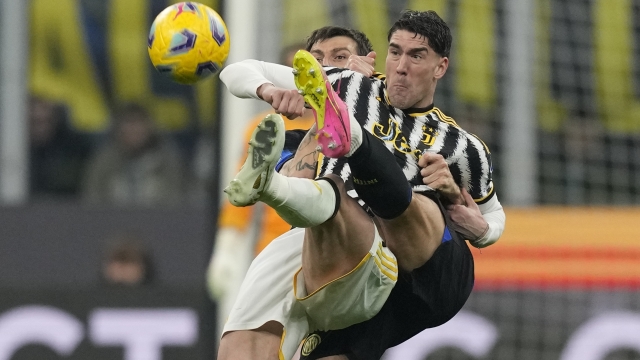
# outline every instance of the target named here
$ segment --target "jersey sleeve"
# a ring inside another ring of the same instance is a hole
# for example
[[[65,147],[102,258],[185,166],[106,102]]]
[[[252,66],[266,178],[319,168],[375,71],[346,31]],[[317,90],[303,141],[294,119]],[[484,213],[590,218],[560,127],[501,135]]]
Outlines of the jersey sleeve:
[[[277,64],[250,59],[227,65],[220,74],[220,78],[225,85],[232,94],[240,98],[248,98],[259,99],[256,92],[259,87],[264,84],[270,83],[278,87],[292,90],[296,89],[292,72],[292,68]]]
[[[465,153],[467,165],[469,173],[463,176],[463,184],[477,204],[482,204],[487,202],[494,196],[495,192],[492,174],[493,174],[493,168],[491,154],[488,148],[484,142],[474,135],[466,133],[469,144]]]

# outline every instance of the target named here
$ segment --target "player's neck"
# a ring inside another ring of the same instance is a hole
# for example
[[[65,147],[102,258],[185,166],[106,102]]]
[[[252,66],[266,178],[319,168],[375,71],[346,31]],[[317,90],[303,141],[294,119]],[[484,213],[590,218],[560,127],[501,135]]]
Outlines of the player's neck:
[[[431,104],[425,107],[411,107],[403,110],[404,113],[409,115],[414,114],[421,113],[425,113],[433,109],[434,107],[433,101]]]

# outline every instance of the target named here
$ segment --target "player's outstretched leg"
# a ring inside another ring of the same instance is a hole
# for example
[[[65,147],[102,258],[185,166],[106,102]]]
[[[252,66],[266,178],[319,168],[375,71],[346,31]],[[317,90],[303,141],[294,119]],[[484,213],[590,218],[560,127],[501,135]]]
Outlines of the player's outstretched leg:
[[[284,131],[284,123],[282,117],[276,114],[269,114],[262,120],[253,132],[249,144],[248,156],[239,172],[236,176],[224,190],[227,194],[230,202],[236,206],[244,206],[256,204],[261,194],[266,188],[272,177],[276,163],[278,160],[283,149],[285,136]]]
[[[278,214],[291,225],[297,227],[309,227],[318,225],[333,217],[339,205],[339,199],[335,189],[331,182],[320,180],[316,181],[309,179],[288,177],[277,173],[274,169],[284,146],[285,132],[284,123],[280,115],[271,114],[266,116],[253,132],[249,144],[248,156],[239,172],[225,189],[230,202],[236,206],[248,206],[260,201],[275,209]]]
[[[336,158],[347,155],[350,151],[353,144],[359,145],[362,131],[360,126],[350,115],[346,105],[338,96],[333,89],[324,71],[313,55],[303,49],[296,53],[293,62],[294,79],[299,92],[314,111],[318,131],[317,138],[321,152],[327,157]]]

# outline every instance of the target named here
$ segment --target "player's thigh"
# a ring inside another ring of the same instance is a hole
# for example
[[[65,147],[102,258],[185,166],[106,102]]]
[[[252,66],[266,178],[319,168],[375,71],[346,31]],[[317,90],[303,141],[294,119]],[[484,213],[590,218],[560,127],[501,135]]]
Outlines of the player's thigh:
[[[343,181],[333,174],[326,177],[333,182],[337,187],[340,199],[339,207],[334,217],[323,224],[306,229],[302,260],[305,276],[312,288],[317,277],[318,286],[347,273],[356,267],[363,257],[367,255],[373,243],[375,232],[375,226],[371,218],[354,199],[348,196]]]
[[[380,228],[382,236],[390,250],[396,255],[400,269],[409,271],[424,265],[431,257],[441,243],[445,227],[445,220],[439,206],[431,198],[415,193],[406,211],[398,217],[390,220],[377,218],[377,222]]]
[[[229,332],[222,337],[218,351],[217,360],[223,360],[250,359],[257,360],[279,360],[279,354],[283,328],[281,324],[271,321],[256,329],[252,330],[245,330]]]

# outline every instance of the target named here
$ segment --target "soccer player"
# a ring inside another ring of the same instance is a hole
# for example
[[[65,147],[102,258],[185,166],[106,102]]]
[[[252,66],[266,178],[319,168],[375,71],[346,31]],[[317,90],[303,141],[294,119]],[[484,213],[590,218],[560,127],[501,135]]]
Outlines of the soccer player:
[[[441,324],[451,318],[466,301],[473,285],[473,261],[466,244],[448,229],[438,197],[425,184],[420,168],[426,165],[424,151],[438,152],[447,160],[457,181],[474,199],[495,200],[489,154],[482,142],[464,131],[432,105],[435,86],[446,71],[451,38],[446,25],[435,13],[407,12],[391,29],[386,83],[339,69],[328,70],[328,75],[341,97],[324,80],[322,71],[313,58],[302,53],[294,67],[297,71],[297,84],[317,113],[317,132],[324,156],[319,180],[293,179],[274,173],[273,169],[284,141],[281,117],[269,115],[255,131],[247,162],[228,190],[230,200],[237,205],[249,205],[258,200],[274,207],[290,224],[309,229],[294,230],[272,243],[253,263],[241,292],[239,301],[227,324],[226,331],[257,329],[227,333],[222,341],[219,358],[278,358],[281,349],[287,358],[301,333],[315,329],[334,331],[385,313],[384,308],[392,308],[383,327],[376,327],[376,346],[386,349],[391,343],[405,340],[424,328]],[[228,67],[220,76],[235,95],[262,98],[285,115],[294,115],[303,105],[290,82],[281,82],[282,70],[256,61]],[[350,195],[360,199],[370,208],[378,227]],[[313,354],[313,341],[306,340],[302,356]],[[381,235],[398,259],[382,245]],[[407,327],[403,332],[395,332],[401,323]],[[294,273],[294,286],[291,290],[290,276]],[[393,289],[399,272],[400,280]]]
[[[234,301],[250,261],[265,247],[274,239],[289,230],[291,226],[281,219],[272,208],[265,206],[260,208],[252,207],[238,208],[226,202],[221,210],[218,222],[218,227],[214,247],[207,271],[207,289],[217,305],[218,331],[221,331]],[[304,115],[293,120],[284,122],[291,141],[297,136],[301,139],[314,122],[313,112],[309,109]],[[282,49],[280,56],[280,63],[292,67],[293,59],[297,51],[306,47],[306,43],[296,43]],[[247,143],[253,131],[266,115],[274,111],[261,111],[251,120],[246,128],[245,137]],[[250,229],[253,223],[257,223],[257,235],[255,239],[248,235]],[[253,253],[249,253],[251,245],[255,245]]]
[[[486,247],[498,240],[504,227],[504,213],[496,198],[478,206],[465,191],[461,193],[443,157],[436,153],[425,153],[423,161],[425,165],[422,171],[426,185],[450,197],[451,205],[447,206],[448,213],[452,221],[452,226],[476,247]],[[365,75],[384,79],[383,74],[376,72],[374,68],[376,54],[365,34],[357,30],[334,26],[326,26],[312,32],[307,41],[306,50],[311,52],[322,65],[349,69]],[[289,176],[315,178],[318,156],[317,143],[314,132],[309,132],[305,138],[299,142],[293,142],[288,135],[284,151],[276,169],[282,174]],[[461,204],[461,195],[465,197]]]
[[[208,289],[218,304],[219,331],[221,331],[232,305],[246,269],[241,266],[249,261],[238,256],[243,256],[244,244],[239,240],[244,236],[240,233],[247,228],[252,220],[250,208],[239,208],[226,204],[223,208],[219,221],[219,229],[207,274]],[[327,26],[313,31],[306,43],[290,45],[281,51],[281,64],[292,66],[293,58],[297,50],[305,48],[310,51],[313,46],[314,54],[323,65],[355,69],[363,74],[372,75],[374,54],[369,39],[361,31],[333,26]],[[274,239],[292,227],[282,220],[272,208],[267,207],[263,211],[259,230],[260,236],[255,248],[256,255]],[[303,116],[291,121],[284,120],[287,132],[283,157],[290,153],[292,158],[306,131],[311,127],[313,115],[311,110],[307,110]],[[317,153],[314,149],[308,156],[299,156],[296,169],[293,162],[288,164],[287,175],[292,176],[314,178]],[[247,133],[247,142],[256,126],[268,112],[264,112],[252,122]],[[314,166],[306,165],[307,160]],[[302,128],[306,130],[295,130]]]

